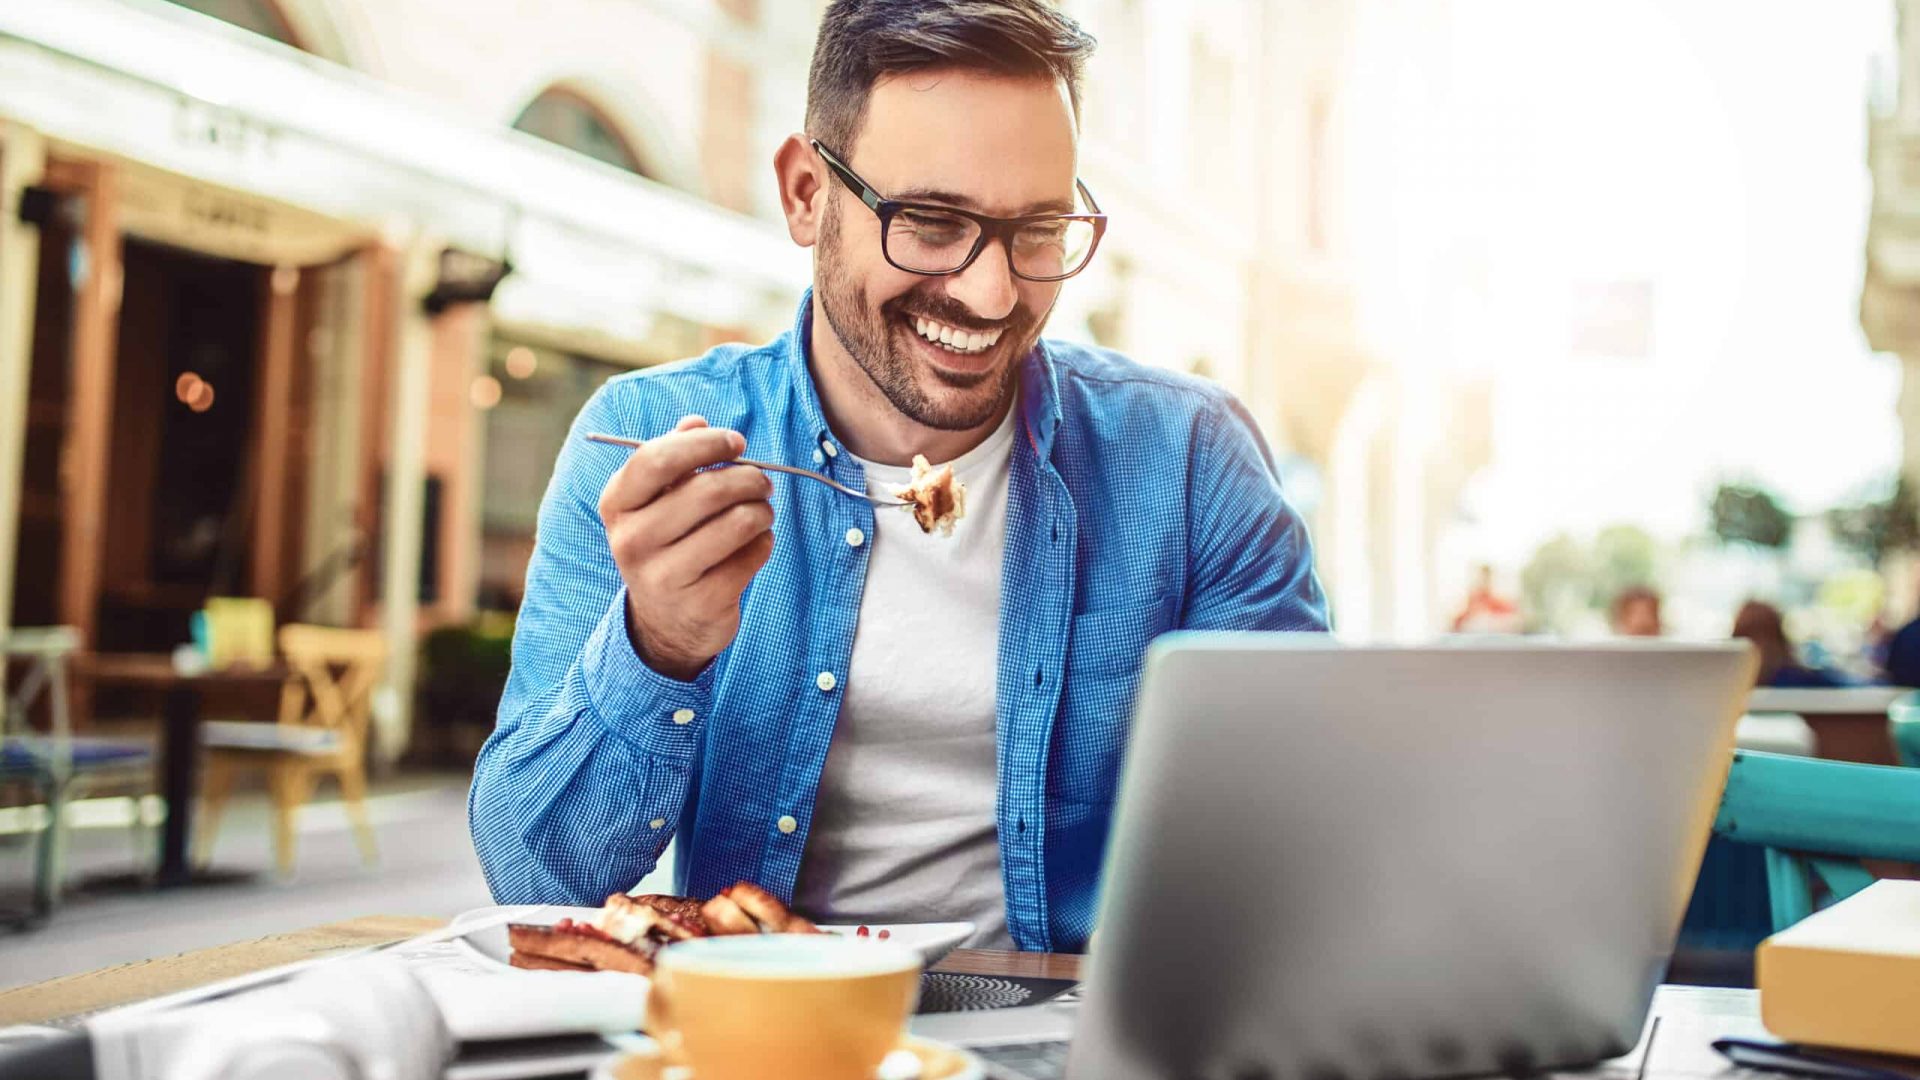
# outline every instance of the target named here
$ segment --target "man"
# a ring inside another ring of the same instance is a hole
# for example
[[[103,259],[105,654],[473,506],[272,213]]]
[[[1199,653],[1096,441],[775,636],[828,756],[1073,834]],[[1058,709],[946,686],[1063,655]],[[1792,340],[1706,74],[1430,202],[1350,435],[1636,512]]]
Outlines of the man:
[[[470,801],[473,836],[493,891],[502,902],[595,902],[645,876],[676,837],[678,891],[704,897],[742,878],[762,884],[820,922],[976,921],[975,944],[1069,951],[1084,946],[1144,648],[1172,629],[1323,630],[1327,622],[1304,528],[1282,498],[1267,450],[1242,407],[1220,388],[1093,349],[1038,339],[1064,281],[1090,260],[1104,221],[1078,182],[1079,77],[1093,40],[1042,0],[835,0],[824,13],[810,76],[805,134],[788,138],[773,163],[792,240],[815,251],[815,281],[791,332],[758,349],[724,345],[699,359],[612,379],[580,413],[544,502],[498,728],[480,755]],[[742,457],[819,469],[852,488],[886,494],[916,454],[953,466],[969,497],[952,536],[922,533],[908,513],[851,498],[812,481],[723,463]],[[593,431],[647,440],[631,452],[584,440]]]
[[[1517,605],[1503,597],[1495,590],[1493,566],[1483,564],[1478,569],[1464,606],[1451,623],[1454,633],[1501,634],[1519,633],[1523,628],[1523,618]]]
[[[1887,639],[1881,666],[1890,684],[1907,688],[1920,686],[1920,616],[1903,625]]]
[[[1642,584],[1625,587],[1614,598],[1609,609],[1609,626],[1614,635],[1628,637],[1661,637],[1664,631],[1661,611],[1662,603],[1660,594],[1650,586]]]

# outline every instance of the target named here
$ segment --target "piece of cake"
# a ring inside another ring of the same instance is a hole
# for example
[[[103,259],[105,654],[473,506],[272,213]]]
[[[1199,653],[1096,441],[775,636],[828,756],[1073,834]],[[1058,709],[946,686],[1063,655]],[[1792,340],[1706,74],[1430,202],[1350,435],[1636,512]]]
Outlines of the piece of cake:
[[[934,469],[924,455],[915,455],[912,466],[912,478],[910,484],[895,489],[894,495],[912,504],[913,516],[925,534],[938,531],[943,535],[951,537],[955,523],[965,515],[965,486],[954,478],[950,464]]]

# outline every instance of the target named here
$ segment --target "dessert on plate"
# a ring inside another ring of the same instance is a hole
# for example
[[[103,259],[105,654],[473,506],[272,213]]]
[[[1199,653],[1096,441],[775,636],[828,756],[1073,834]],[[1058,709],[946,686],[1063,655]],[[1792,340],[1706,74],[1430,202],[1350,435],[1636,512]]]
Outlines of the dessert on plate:
[[[652,973],[655,955],[661,947],[676,941],[712,936],[767,933],[819,933],[812,922],[791,912],[777,897],[754,883],[740,882],[703,903],[694,898],[653,894],[637,896],[617,894],[608,897],[597,915],[590,922],[565,918],[551,925],[509,923],[510,961],[515,967],[540,970],[615,971],[646,975]]]

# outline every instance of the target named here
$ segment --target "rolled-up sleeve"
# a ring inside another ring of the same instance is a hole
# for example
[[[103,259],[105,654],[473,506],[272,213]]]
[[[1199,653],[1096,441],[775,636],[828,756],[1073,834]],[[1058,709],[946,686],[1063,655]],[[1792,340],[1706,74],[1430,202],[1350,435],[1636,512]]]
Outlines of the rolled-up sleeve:
[[[1269,449],[1241,405],[1229,397],[1199,418],[1194,451],[1192,566],[1191,587],[1182,628],[1202,630],[1325,631],[1329,628],[1327,603],[1314,568],[1314,552],[1305,525],[1283,494]]]

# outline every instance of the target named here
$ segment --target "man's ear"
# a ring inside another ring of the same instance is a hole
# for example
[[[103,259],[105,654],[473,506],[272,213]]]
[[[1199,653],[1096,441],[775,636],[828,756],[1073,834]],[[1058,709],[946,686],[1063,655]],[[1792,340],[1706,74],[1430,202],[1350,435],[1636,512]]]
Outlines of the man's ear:
[[[805,135],[797,133],[786,138],[775,153],[774,164],[782,211],[792,239],[798,246],[811,247],[817,242],[820,226],[830,192],[824,164]]]

